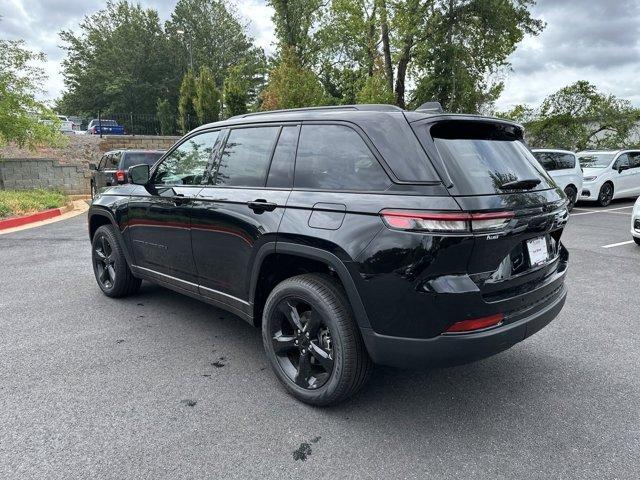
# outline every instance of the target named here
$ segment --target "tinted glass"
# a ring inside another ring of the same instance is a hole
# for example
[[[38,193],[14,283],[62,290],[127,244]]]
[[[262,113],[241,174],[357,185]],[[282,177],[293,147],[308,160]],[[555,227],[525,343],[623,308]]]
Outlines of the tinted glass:
[[[119,167],[120,154],[110,154],[107,159],[105,169],[109,170],[110,169],[118,169]]]
[[[530,191],[552,188],[549,177],[522,142],[513,132],[505,131],[503,125],[487,124],[476,124],[468,127],[464,125],[447,126],[441,129],[435,127],[431,129],[433,140],[458,193],[464,195],[501,193],[505,191],[500,188],[504,183],[532,179],[541,181]]]
[[[295,169],[295,187],[331,190],[385,190],[392,184],[383,169],[358,133],[349,127],[334,125],[304,125],[301,131]]]
[[[614,164],[613,168],[617,169],[621,166],[630,166],[630,162],[629,155],[625,154],[621,154],[616,160]]]
[[[157,168],[154,177],[154,183],[157,185],[196,185],[201,184],[209,161],[213,151],[219,131],[203,133],[190,138],[177,147]]]
[[[280,127],[261,127],[256,128],[233,129],[230,133],[221,156],[220,163],[214,182],[216,185],[237,186],[264,186],[272,152]]]
[[[640,167],[640,155],[639,151],[634,153],[630,153],[628,154],[630,159],[630,167],[632,168],[636,168]]]
[[[581,167],[602,168],[607,167],[611,162],[614,156],[614,153],[599,153],[581,152],[583,153],[578,153],[578,157]]]
[[[144,164],[151,166],[163,155],[163,152],[125,152],[124,155],[123,167],[121,168],[127,169],[133,165]]]
[[[283,127],[273,157],[269,171],[267,182],[267,187],[282,188],[287,188],[292,186],[296,147],[298,136],[298,127],[291,126],[289,127]]]
[[[557,152],[533,152],[534,157],[536,158],[547,171],[551,171],[565,169],[571,169],[575,167],[575,159],[574,155]]]

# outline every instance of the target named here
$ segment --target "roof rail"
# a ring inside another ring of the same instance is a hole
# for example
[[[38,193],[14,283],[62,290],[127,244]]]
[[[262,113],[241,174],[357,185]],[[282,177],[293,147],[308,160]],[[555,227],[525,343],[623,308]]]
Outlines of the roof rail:
[[[243,118],[264,115],[279,113],[281,113],[315,111],[334,110],[374,111],[383,112],[403,111],[403,109],[395,105],[383,104],[361,104],[357,105],[347,105],[329,106],[309,107],[289,109],[284,109],[250,113],[238,115],[230,118]]]

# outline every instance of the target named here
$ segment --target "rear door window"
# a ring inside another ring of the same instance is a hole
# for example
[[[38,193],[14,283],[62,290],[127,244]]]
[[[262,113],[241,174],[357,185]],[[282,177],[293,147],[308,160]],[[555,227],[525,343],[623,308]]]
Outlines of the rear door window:
[[[327,190],[372,191],[384,191],[391,185],[389,178],[365,142],[355,130],[342,125],[302,125],[295,168],[295,179],[294,184],[296,188],[303,188]]]
[[[548,175],[525,146],[514,127],[504,124],[497,124],[486,122],[456,121],[445,121],[435,125],[429,130],[457,194],[470,195],[508,193],[514,190],[503,187],[507,183],[527,180],[540,181],[535,186],[517,191],[534,191],[554,188]]]
[[[256,127],[252,128],[239,128],[231,130],[222,153],[214,180],[214,185],[223,186],[264,187],[271,157],[280,127]]]
[[[293,183],[293,178],[296,148],[298,137],[298,126],[286,126],[282,128],[269,170],[267,182],[267,187],[276,188],[290,188]]]

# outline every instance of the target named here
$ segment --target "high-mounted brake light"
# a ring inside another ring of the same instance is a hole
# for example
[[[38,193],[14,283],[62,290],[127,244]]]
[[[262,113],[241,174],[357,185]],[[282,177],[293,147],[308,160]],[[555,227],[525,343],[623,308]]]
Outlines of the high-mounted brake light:
[[[456,322],[447,329],[445,333],[459,333],[473,331],[499,325],[504,319],[504,315],[500,313],[490,316]]]
[[[448,212],[434,212],[406,211],[386,209],[380,212],[385,223],[391,228],[403,230],[458,233],[491,231],[505,227],[514,216],[514,212],[509,211],[480,213]]]
[[[125,181],[126,176],[124,171],[122,170],[117,170],[115,173],[117,182],[122,183],[126,182]]]

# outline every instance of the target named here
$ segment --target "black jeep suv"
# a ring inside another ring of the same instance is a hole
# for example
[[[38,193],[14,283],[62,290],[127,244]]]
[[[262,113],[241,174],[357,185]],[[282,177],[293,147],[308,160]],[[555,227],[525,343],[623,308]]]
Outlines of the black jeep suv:
[[[175,145],[151,169],[145,164],[129,169],[131,183],[108,188],[97,196],[88,214],[95,278],[106,296],[119,297],[137,292],[142,278],[208,302],[261,327],[266,354],[277,377],[295,397],[310,404],[327,405],[345,399],[358,390],[368,378],[373,363],[405,367],[417,367],[461,363],[493,355],[525,339],[549,323],[560,311],[566,298],[565,277],[568,253],[559,241],[568,216],[565,197],[524,145],[522,127],[500,119],[418,110],[412,113],[391,106],[361,105],[248,114],[196,128]]]

